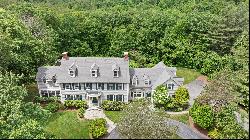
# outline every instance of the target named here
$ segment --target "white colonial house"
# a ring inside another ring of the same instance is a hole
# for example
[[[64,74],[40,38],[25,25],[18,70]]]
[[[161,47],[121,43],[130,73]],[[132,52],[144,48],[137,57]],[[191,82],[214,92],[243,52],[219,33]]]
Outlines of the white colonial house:
[[[127,102],[136,98],[151,97],[153,92],[156,87],[162,84],[166,85],[168,89],[168,93],[171,97],[177,88],[183,84],[184,79],[176,76],[176,68],[165,66],[163,62],[160,62],[152,68],[129,68],[129,62],[128,53],[124,52],[124,58],[104,57],[68,57],[67,52],[64,52],[61,60],[59,60],[56,66],[49,66],[39,67],[36,77],[40,96],[49,97],[57,96],[63,102],[66,100],[86,100],[89,106],[95,105],[100,106],[103,100],[120,101]]]

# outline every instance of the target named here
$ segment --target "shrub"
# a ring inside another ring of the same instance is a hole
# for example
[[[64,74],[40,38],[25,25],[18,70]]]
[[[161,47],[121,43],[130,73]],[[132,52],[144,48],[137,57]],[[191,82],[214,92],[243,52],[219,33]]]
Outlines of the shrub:
[[[107,134],[106,121],[106,120],[102,118],[98,118],[98,119],[91,120],[89,124],[89,131],[90,135],[94,138],[99,138],[104,135]]]
[[[189,94],[188,90],[184,87],[180,87],[176,90],[175,95],[174,100],[173,100],[176,105],[177,106],[181,107],[187,105],[190,97]]]
[[[168,95],[167,94],[167,90],[166,86],[162,85],[161,85],[157,87],[156,90],[153,95],[154,104],[158,107],[160,107],[166,105],[169,101]]]
[[[213,139],[218,139],[219,138],[219,134],[218,129],[214,128],[216,129],[213,129],[208,132],[208,136]]]
[[[199,104],[196,102],[195,102],[190,110],[190,112],[189,112],[194,122],[195,123],[202,127],[203,128],[207,129],[208,128],[212,126],[214,119],[213,111],[211,106],[207,105],[203,105]]]
[[[51,102],[53,103],[49,103],[45,108],[47,110],[48,110],[53,113],[59,110],[59,103],[55,102]]]
[[[64,103],[65,107],[70,108],[88,108],[87,103],[86,101],[80,100],[66,100]]]
[[[82,118],[84,117],[85,109],[86,108],[81,107],[78,111],[78,115],[81,119]]]
[[[119,111],[123,109],[125,105],[125,103],[120,101],[112,101],[106,100],[105,102],[104,100],[101,107],[105,110],[110,111],[110,110],[115,111]]]
[[[34,98],[34,102],[37,103],[41,103],[41,102],[45,103],[56,102],[60,102],[60,100],[56,97],[43,97],[35,96]]]
[[[73,103],[76,108],[87,108],[87,102],[86,101],[78,100],[74,100],[74,103]]]

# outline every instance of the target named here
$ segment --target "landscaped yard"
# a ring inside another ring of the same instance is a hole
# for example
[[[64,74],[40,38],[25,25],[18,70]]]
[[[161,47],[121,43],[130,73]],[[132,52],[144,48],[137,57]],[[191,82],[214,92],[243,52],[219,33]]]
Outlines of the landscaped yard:
[[[170,116],[171,119],[179,121],[185,124],[189,125],[189,120],[188,122],[189,118],[189,114],[187,113],[185,114],[171,115]]]
[[[179,77],[183,77],[184,79],[184,84],[187,84],[196,79],[197,77],[203,75],[193,69],[184,68],[178,67],[177,70],[176,75]]]
[[[88,121],[86,120],[79,120],[77,117],[77,111],[65,111],[63,112],[57,112],[53,114],[52,115],[48,121],[48,123],[45,129],[47,131],[55,135],[57,138],[62,139],[88,139],[89,137],[88,125]]]
[[[105,115],[111,120],[116,123],[118,122],[121,116],[121,111],[104,111]]]

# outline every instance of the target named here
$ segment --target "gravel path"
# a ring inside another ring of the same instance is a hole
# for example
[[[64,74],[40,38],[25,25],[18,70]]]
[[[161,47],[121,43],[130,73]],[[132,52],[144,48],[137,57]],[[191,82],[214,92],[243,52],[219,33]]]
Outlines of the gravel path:
[[[166,123],[171,126],[177,126],[177,135],[184,139],[207,139],[207,138],[203,136],[203,135],[196,131],[192,129],[188,126],[185,124],[181,122],[176,121],[171,119],[169,119]],[[118,133],[116,128],[114,129],[113,129],[109,135],[104,139],[121,139]]]
[[[203,81],[199,80],[195,80],[186,85],[183,85],[188,89],[190,96],[190,102],[189,100],[190,105],[192,105],[194,101],[195,98],[199,95],[200,95],[201,91],[202,91],[205,85],[205,83]]]

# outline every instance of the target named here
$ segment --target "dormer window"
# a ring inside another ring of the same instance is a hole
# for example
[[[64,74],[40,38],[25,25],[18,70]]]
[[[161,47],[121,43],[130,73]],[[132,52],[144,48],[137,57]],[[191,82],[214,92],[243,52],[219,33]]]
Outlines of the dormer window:
[[[99,68],[95,62],[91,67],[90,72],[91,70],[91,77],[97,77],[98,75],[98,70]]]
[[[149,76],[145,75],[143,76],[144,80],[144,84],[146,85],[150,85],[150,83]]]
[[[145,81],[144,79],[145,85],[149,85],[149,79],[145,79]]]
[[[53,76],[52,78],[52,82],[55,83],[56,83],[56,76]]]
[[[75,71],[74,70],[70,68],[69,70],[69,74],[71,77],[75,77]]]
[[[132,85],[138,85],[138,77],[137,76],[133,76],[132,83]]]
[[[92,70],[91,75],[93,77],[97,77],[97,70]]]
[[[46,83],[46,78],[44,76],[42,79],[43,83]]]
[[[112,66],[112,70],[114,75],[112,76],[117,77],[119,77],[119,73],[120,67],[116,65],[118,64],[113,64]]]
[[[115,70],[114,73],[114,77],[119,77],[118,73],[119,72]]]

